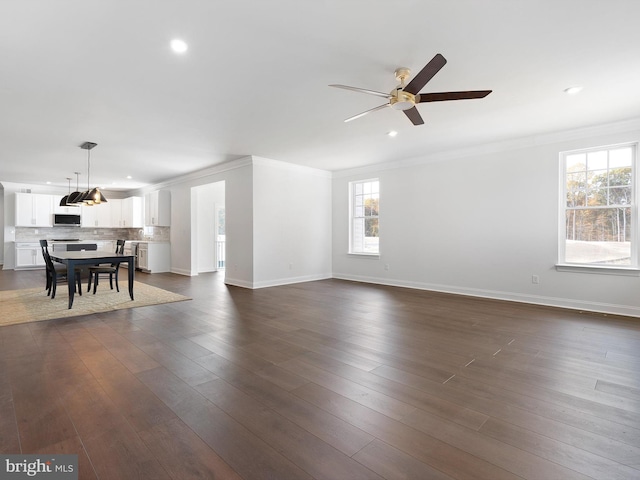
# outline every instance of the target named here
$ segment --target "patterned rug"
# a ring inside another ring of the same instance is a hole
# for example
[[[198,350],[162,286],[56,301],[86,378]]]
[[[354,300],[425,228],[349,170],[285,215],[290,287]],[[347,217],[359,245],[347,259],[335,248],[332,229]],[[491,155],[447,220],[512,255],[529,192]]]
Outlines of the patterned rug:
[[[96,294],[83,292],[82,296],[75,294],[72,309],[68,309],[67,284],[58,285],[56,298],[52,300],[43,288],[0,291],[0,326],[85,315],[110,311],[189,300],[191,298],[139,282],[134,282],[134,301],[130,299],[125,281],[119,292],[109,289],[108,285],[101,285]]]

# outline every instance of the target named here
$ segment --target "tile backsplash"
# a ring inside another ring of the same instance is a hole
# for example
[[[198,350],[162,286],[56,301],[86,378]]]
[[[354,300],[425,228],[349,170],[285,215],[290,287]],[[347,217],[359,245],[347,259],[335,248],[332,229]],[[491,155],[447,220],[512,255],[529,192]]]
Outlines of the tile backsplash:
[[[15,242],[36,242],[41,239],[46,239],[50,241],[56,239],[104,240],[115,240],[119,239],[132,240],[143,240],[163,242],[170,242],[170,227],[125,228],[94,228],[72,227],[40,227],[36,228],[28,227],[15,227]]]

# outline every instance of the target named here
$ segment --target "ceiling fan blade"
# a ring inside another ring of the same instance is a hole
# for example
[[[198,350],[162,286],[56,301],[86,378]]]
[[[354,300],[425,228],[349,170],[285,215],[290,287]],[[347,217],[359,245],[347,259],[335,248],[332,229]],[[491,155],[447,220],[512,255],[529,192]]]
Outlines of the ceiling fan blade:
[[[483,90],[479,91],[469,91],[449,92],[427,93],[422,93],[417,96],[416,103],[420,103],[455,100],[468,99],[474,99],[483,98],[490,94],[493,90]]]
[[[424,124],[424,121],[421,116],[416,107],[415,106],[410,109],[402,111],[405,113],[405,114],[410,120],[414,125],[420,125]]]
[[[386,98],[391,98],[391,94],[371,90],[343,85],[337,84],[331,84],[330,87],[340,88],[357,92],[364,93],[381,97]]]
[[[384,108],[389,107],[389,104],[384,104],[379,106],[363,112],[354,116],[348,118],[344,120],[345,123],[354,120],[370,113]]]
[[[403,90],[412,94],[416,95],[447,62],[445,58],[440,54],[438,53],[433,58],[409,83]]]

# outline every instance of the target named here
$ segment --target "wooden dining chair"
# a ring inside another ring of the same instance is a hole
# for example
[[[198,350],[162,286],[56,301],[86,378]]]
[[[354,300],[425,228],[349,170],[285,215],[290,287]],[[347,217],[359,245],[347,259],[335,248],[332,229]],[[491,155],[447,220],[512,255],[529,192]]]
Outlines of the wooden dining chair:
[[[68,282],[67,268],[56,268],[51,258],[47,248],[43,247],[43,256],[45,261],[47,273],[47,292],[54,300],[56,293],[57,283],[60,281]],[[81,283],[81,272],[76,269],[75,271],[76,283],[75,287],[77,292],[82,296]],[[42,240],[41,245],[42,247]]]
[[[48,296],[51,292],[52,280],[51,267],[47,264],[45,254],[49,255],[48,248],[48,241],[45,239],[39,241],[42,251],[43,259],[45,259],[46,275],[46,281],[45,290],[48,290]],[[64,265],[52,262],[51,264],[56,273],[57,277],[60,281],[66,281],[66,277],[67,267]],[[76,268],[76,275],[81,274],[80,269]]]
[[[118,278],[119,264],[110,264],[106,265],[98,265],[89,267],[89,277],[87,291],[91,291],[92,280],[93,282],[93,294],[96,293],[100,274],[101,275],[109,275],[110,288],[113,290],[113,284],[115,279],[116,290],[119,292]],[[125,240],[117,240],[115,254],[123,254],[124,250]]]

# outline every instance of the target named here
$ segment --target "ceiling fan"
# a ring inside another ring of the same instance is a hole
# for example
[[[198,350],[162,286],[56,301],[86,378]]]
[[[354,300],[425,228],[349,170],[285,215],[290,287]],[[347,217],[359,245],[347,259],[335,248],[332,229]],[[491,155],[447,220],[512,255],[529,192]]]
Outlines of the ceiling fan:
[[[348,118],[343,122],[349,122],[375,111],[388,107],[402,111],[414,125],[421,125],[425,123],[415,105],[420,103],[455,100],[483,98],[490,94],[492,90],[426,93],[418,93],[446,63],[446,59],[440,54],[436,54],[432,60],[405,86],[405,82],[410,75],[410,69],[402,67],[395,70],[395,77],[401,83],[389,93],[337,84],[333,84],[329,86],[387,98],[389,102]]]

